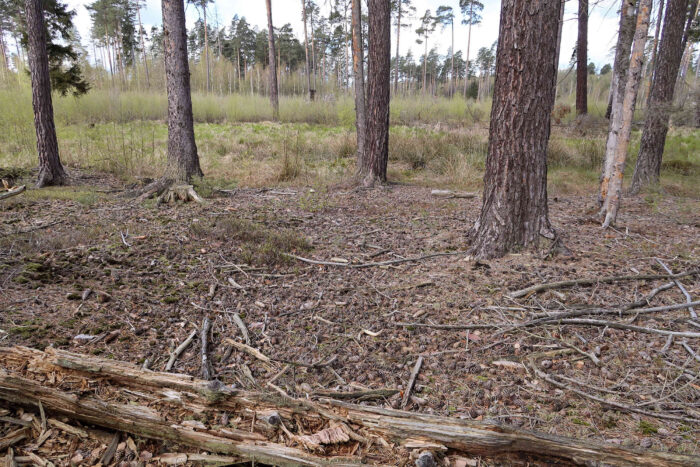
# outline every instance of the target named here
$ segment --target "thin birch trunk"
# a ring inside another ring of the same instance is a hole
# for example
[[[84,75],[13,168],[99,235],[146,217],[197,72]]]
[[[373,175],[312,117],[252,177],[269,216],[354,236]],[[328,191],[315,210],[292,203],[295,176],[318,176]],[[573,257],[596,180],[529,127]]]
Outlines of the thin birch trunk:
[[[601,213],[605,215],[602,227],[606,228],[615,222],[620,203],[620,199],[622,188],[622,183],[637,95],[641,78],[641,71],[644,58],[644,49],[646,44],[651,6],[651,0],[641,0],[638,12],[630,62],[621,109],[613,109],[611,133],[617,134],[617,143],[613,149],[613,167],[606,186],[601,188],[601,194],[603,198],[603,205]]]

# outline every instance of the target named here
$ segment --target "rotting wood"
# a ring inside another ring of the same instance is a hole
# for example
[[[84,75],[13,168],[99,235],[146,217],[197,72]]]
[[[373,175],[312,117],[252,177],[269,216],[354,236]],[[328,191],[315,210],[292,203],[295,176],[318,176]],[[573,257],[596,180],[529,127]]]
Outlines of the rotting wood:
[[[0,200],[2,200],[18,195],[26,190],[26,186],[24,185],[22,186],[13,188],[3,193],[0,193]]]
[[[247,328],[245,324],[238,313],[233,313],[232,317],[234,322],[240,330],[246,344],[246,345],[251,346],[251,340]]]
[[[388,398],[400,392],[398,389],[373,389],[375,390],[353,391],[348,392],[336,391],[316,391],[312,393],[312,396],[326,398],[345,400],[355,400],[362,401]]]
[[[571,280],[560,281],[535,285],[509,293],[508,296],[512,298],[520,298],[530,294],[553,289],[569,287],[579,285],[595,285],[601,283],[610,283],[626,281],[648,280],[665,279],[669,280],[694,275],[700,274],[700,270],[695,270],[677,274],[665,275],[654,274],[638,275],[615,276],[598,278],[590,278]]]
[[[202,325],[200,333],[201,345],[201,366],[202,378],[206,380],[212,380],[212,372],[211,365],[209,360],[208,351],[208,340],[211,329],[211,321],[208,316],[205,316]]]
[[[454,452],[478,456],[525,454],[577,464],[606,463],[620,465],[674,466],[700,465],[700,458],[677,454],[639,450],[576,439],[570,439],[523,430],[503,425],[358,405],[330,399],[319,403],[254,392],[236,391],[220,383],[216,384],[184,375],[145,371],[132,364],[48,348],[46,352],[20,347],[0,348],[0,361],[5,370],[0,372],[0,398],[16,404],[38,405],[40,399],[48,412],[62,414],[92,424],[149,438],[174,441],[179,444],[218,454],[231,455],[258,462],[279,465],[355,465],[360,458],[336,458],[313,455],[298,449],[264,441],[264,435],[233,429],[226,436],[210,429],[205,432],[175,424],[172,419],[164,420],[160,412],[138,404],[118,405],[102,399],[109,384],[145,392],[159,400],[158,407],[165,411],[170,406],[179,409],[166,412],[169,416],[188,410],[235,413],[245,417],[267,410],[276,410],[282,419],[291,421],[288,427],[307,423],[306,434],[333,423],[342,423],[351,427],[361,436],[367,434],[376,438],[383,447],[369,462],[387,462],[387,456],[394,456],[389,463],[395,466],[407,453],[390,447],[418,439],[425,443],[444,446]],[[79,381],[99,379],[103,392],[80,396],[66,391],[65,384],[71,380]],[[36,375],[44,381],[47,372],[58,372],[73,378],[64,378],[60,390],[45,386],[29,377]],[[12,368],[22,369],[23,377],[10,373]]]
[[[381,262],[363,263],[356,264],[340,262],[314,260],[291,254],[283,253],[283,255],[309,264],[318,265],[342,267],[353,268],[362,268],[388,266],[409,262],[415,262],[433,258],[447,256],[464,255],[466,252],[444,252],[440,253],[435,253],[417,257],[389,260]]]

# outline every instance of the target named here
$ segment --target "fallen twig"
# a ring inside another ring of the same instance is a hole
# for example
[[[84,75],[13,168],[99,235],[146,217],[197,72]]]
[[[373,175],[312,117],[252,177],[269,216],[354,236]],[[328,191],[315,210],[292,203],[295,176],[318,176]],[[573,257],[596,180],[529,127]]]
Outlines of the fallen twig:
[[[202,325],[200,337],[201,339],[201,361],[202,363],[201,367],[202,375],[203,379],[208,380],[212,379],[211,365],[208,356],[208,337],[210,332],[211,326],[211,322],[208,316],[205,316]]]
[[[463,255],[465,252],[444,252],[442,253],[435,253],[417,257],[383,261],[384,262],[377,262],[354,264],[341,262],[323,261],[314,260],[291,254],[283,253],[283,255],[309,264],[340,267],[355,268],[359,268],[376,267],[392,265],[408,262],[415,262],[436,257],[447,256]]]
[[[412,389],[415,383],[415,381],[420,370],[423,362],[423,357],[419,356],[413,369],[410,376],[408,384],[404,392],[402,401],[401,402],[401,409],[405,408],[408,402],[410,395]]]
[[[396,389],[374,389],[376,390],[354,391],[349,392],[325,391],[316,391],[311,394],[314,396],[345,400],[357,400],[362,401],[387,398],[399,393],[400,391]]]
[[[685,297],[687,302],[690,303],[692,302],[692,298],[681,282],[676,279],[672,280]],[[669,268],[657,257],[656,260],[669,274],[673,275],[673,271]],[[692,318],[697,318],[697,314],[692,306],[689,306],[688,309],[690,314]]]
[[[696,361],[700,362],[700,355],[696,354],[688,344],[685,341],[680,344],[685,348],[685,349]]]
[[[557,323],[565,324],[582,325],[600,326],[626,330],[637,332],[665,335],[672,335],[677,337],[696,338],[700,338],[700,333],[683,331],[674,331],[636,326],[618,322],[610,321],[587,319],[562,319],[557,321]]]
[[[0,193],[0,200],[3,200],[19,194],[25,191],[27,186],[23,185],[19,187],[16,187],[3,193]]]
[[[225,338],[224,341],[240,350],[245,352],[261,361],[266,363],[270,363],[271,359],[262,353],[258,350],[250,346],[234,340],[229,338]]]
[[[597,278],[591,278],[561,281],[535,285],[509,293],[508,296],[512,298],[520,298],[530,294],[552,289],[568,287],[578,285],[592,285],[600,283],[610,283],[626,281],[665,279],[674,279],[698,274],[700,271],[695,270],[677,274],[665,275],[652,274],[620,276],[616,276]]]
[[[175,362],[179,356],[190,344],[197,334],[197,330],[195,330],[187,337],[188,338],[179,345],[171,355],[165,367],[165,371],[170,371],[172,368]]]

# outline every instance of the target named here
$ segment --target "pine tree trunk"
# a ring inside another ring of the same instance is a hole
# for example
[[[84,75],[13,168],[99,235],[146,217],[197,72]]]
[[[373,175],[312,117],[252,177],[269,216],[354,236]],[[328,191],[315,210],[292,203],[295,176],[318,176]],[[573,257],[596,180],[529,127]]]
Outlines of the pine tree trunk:
[[[576,109],[577,115],[583,115],[587,114],[587,92],[588,62],[587,58],[588,34],[588,0],[578,0],[578,27],[577,54],[577,75],[576,98]]]
[[[620,105],[625,88],[627,72],[629,67],[630,50],[635,32],[636,4],[636,0],[622,0],[620,16],[620,24],[613,68],[613,74],[608,105],[606,112],[606,118],[611,119],[612,110],[615,105]]]
[[[423,73],[422,84],[422,92],[424,95],[426,91],[427,71],[427,62],[428,44],[428,40],[427,33],[424,37],[425,46],[424,53]]]
[[[454,96],[455,87],[454,70],[454,20],[452,20],[451,25],[451,60],[450,83],[450,97]]]
[[[653,73],[653,79],[639,153],[633,177],[631,189],[632,193],[638,193],[640,189],[649,184],[658,183],[659,179],[664,146],[669,124],[669,112],[672,105],[675,85],[683,49],[684,29],[690,2],[686,0],[668,0],[667,10],[664,22],[663,33],[659,47],[658,58]]]
[[[309,100],[312,101],[314,100],[314,90],[312,89],[311,82],[310,66],[308,41],[307,26],[306,1],[302,0],[302,13],[304,33],[305,62],[305,66],[307,82],[307,87],[309,95]]]
[[[397,28],[396,45],[396,62],[395,67],[394,90],[395,95],[398,91],[399,70],[400,66],[400,52],[399,45],[401,25],[402,11],[402,1],[400,0],[398,2]]]
[[[480,258],[500,257],[510,251],[538,244],[540,235],[554,236],[548,218],[547,189],[547,149],[550,132],[550,117],[554,102],[555,59],[560,7],[560,0],[535,0],[528,2],[516,0],[502,0],[493,103],[490,121],[489,142],[484,181],[483,205],[479,218],[473,228],[471,254]]]
[[[561,50],[561,45],[563,25],[564,21],[565,5],[565,1],[561,0],[559,15],[559,19],[556,48],[555,63],[555,71],[554,90],[555,100],[556,102],[557,91],[558,77],[559,65]]]
[[[353,69],[355,90],[356,133],[357,135],[357,150],[358,162],[364,159],[365,150],[366,128],[365,91],[364,77],[362,28],[361,19],[361,0],[352,0],[352,23],[351,21],[352,35]]]
[[[468,79],[469,67],[470,47],[471,33],[472,23],[473,7],[473,3],[470,3],[470,10],[468,30],[468,38],[466,54],[465,71],[464,96],[466,100],[468,89]]]
[[[656,22],[655,33],[653,42],[651,59],[649,62],[649,69],[651,73],[648,82],[648,92],[646,105],[647,109],[651,103],[651,84],[654,78],[654,69],[656,65],[659,44],[659,40],[663,18],[664,8],[664,0],[659,0],[658,10],[658,14]]]
[[[269,74],[269,85],[270,99],[273,110],[273,120],[279,120],[279,110],[278,87],[277,78],[276,59],[274,33],[274,29],[272,19],[272,15],[271,0],[266,0],[268,31],[269,64],[270,69]]]
[[[137,5],[137,10],[139,29],[140,39],[142,50],[146,78],[147,88],[150,88],[150,78],[147,60],[147,57],[144,37],[142,24],[141,21],[140,9],[140,5]]]
[[[365,186],[372,186],[376,183],[384,183],[387,179],[388,145],[389,141],[390,74],[391,63],[390,35],[390,0],[368,0],[368,32],[369,36],[367,102],[367,125],[364,157],[357,168],[359,176]]]
[[[210,84],[211,80],[210,73],[211,75],[210,68],[209,48],[208,33],[207,16],[206,5],[205,1],[202,6],[204,21],[204,33],[205,49],[206,71],[206,91],[210,92],[211,88]]]
[[[651,0],[641,0],[638,12],[630,62],[622,103],[619,109],[613,108],[610,133],[616,135],[616,145],[612,148],[612,154],[606,153],[606,161],[612,156],[612,168],[609,178],[603,180],[601,184],[601,196],[603,200],[601,215],[604,215],[603,228],[607,228],[615,222],[620,203],[623,177],[637,95],[641,78],[642,63],[644,59],[644,50],[646,45],[651,5]]]
[[[49,69],[46,38],[46,31],[41,0],[26,0],[25,4],[28,40],[28,59],[31,76],[32,97],[39,163],[39,170],[37,187],[42,187],[50,185],[61,185],[66,182],[67,177],[60,160],[54,120]]]
[[[168,99],[168,151],[165,178],[177,182],[189,182],[192,177],[202,176],[194,135],[189,66],[188,61],[184,6],[183,0],[162,0],[163,36],[167,93]]]

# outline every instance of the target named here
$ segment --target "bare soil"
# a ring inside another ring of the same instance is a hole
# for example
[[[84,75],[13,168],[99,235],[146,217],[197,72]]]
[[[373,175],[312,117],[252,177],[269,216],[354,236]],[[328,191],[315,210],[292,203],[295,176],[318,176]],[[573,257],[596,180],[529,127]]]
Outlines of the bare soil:
[[[599,326],[552,324],[507,330],[509,326],[543,312],[595,308],[617,309],[638,300],[668,280],[633,281],[563,288],[512,300],[507,293],[537,283],[579,278],[665,273],[654,258],[659,258],[675,272],[696,270],[700,265],[700,201],[658,195],[625,199],[616,229],[603,231],[591,215],[593,197],[564,196],[550,200],[550,216],[570,254],[553,256],[550,244],[492,261],[472,261],[466,254],[468,232],[479,211],[481,199],[441,199],[431,197],[429,188],[397,185],[374,190],[288,188],[210,193],[206,204],[156,206],[124,197],[125,186],[102,174],[82,174],[75,178],[76,192],[30,192],[0,203],[0,345],[49,346],[147,364],[151,369],[163,370],[171,352],[209,315],[214,322],[210,347],[214,376],[227,384],[269,391],[266,385],[289,361],[308,365],[336,358],[331,365],[315,368],[295,364],[274,383],[292,396],[305,397],[318,390],[404,389],[418,356],[425,358],[407,409],[462,418],[492,420],[554,434],[688,454],[699,453],[700,363],[682,344],[700,355],[700,338],[675,338],[665,350],[668,336]],[[58,433],[35,452],[61,466],[80,455],[81,463],[96,463],[109,440],[81,441],[78,437]],[[634,315],[582,316],[661,330],[700,332],[686,309]],[[277,361],[268,369],[253,357],[224,344],[225,337],[244,341],[232,315],[238,313],[250,332],[251,346]],[[463,252],[411,262],[356,268],[307,264],[287,255],[354,265],[417,257],[438,252]],[[172,371],[201,376],[199,344],[197,339],[177,360]],[[122,459],[137,461],[141,453],[179,452],[177,447],[136,439],[137,453],[122,445]],[[650,300],[649,306],[682,303],[686,299],[674,285]],[[679,279],[695,301],[700,297],[700,275]],[[467,330],[423,327],[418,324],[471,325],[496,324],[494,328]],[[583,393],[659,416],[642,415],[594,401]],[[399,407],[401,392],[387,400],[364,403]],[[33,441],[16,444],[14,453],[20,457]],[[18,427],[0,422],[0,437]],[[544,373],[570,389],[555,386],[542,377]],[[5,407],[12,417],[22,409]]]

